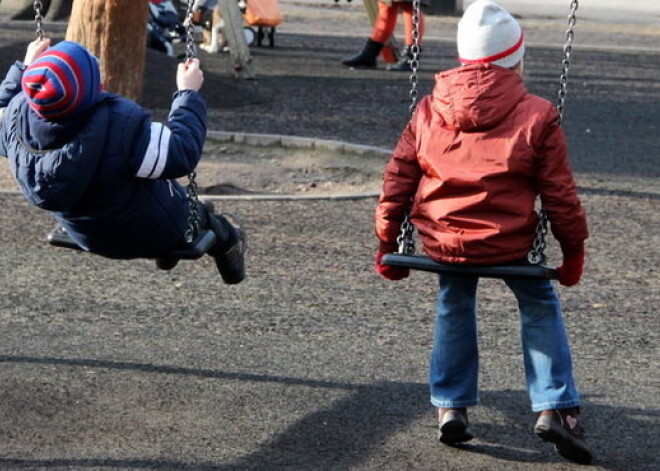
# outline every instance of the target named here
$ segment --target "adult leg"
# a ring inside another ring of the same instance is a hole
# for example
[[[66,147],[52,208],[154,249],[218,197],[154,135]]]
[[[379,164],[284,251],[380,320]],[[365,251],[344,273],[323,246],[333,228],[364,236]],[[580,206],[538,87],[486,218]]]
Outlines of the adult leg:
[[[394,5],[389,5],[384,2],[378,2],[379,12],[371,34],[362,50],[356,55],[343,59],[342,64],[349,67],[367,67],[371,68],[376,67],[376,60],[386,41],[392,34],[396,25],[398,8]]]
[[[394,3],[390,5],[383,2],[379,2],[379,11],[378,16],[374,24],[370,38],[374,41],[381,43],[383,43],[389,39],[393,33],[396,26],[398,13],[398,6]]]
[[[414,44],[413,31],[414,31],[413,16],[413,6],[409,3],[405,3],[400,6],[400,10],[402,11],[404,22],[404,39],[406,45],[411,46]],[[418,43],[421,45],[425,30],[425,16],[420,10],[419,14],[418,37]]]
[[[388,70],[395,71],[412,71],[411,63],[413,56],[412,46],[414,45],[413,30],[414,32],[413,13],[413,4],[405,3],[400,5],[400,10],[402,11],[404,22],[404,47],[402,51],[398,62],[388,67]],[[425,19],[423,14],[420,10],[419,18],[418,33],[418,45],[420,49],[418,51],[418,57],[421,50],[422,39],[425,31]]]

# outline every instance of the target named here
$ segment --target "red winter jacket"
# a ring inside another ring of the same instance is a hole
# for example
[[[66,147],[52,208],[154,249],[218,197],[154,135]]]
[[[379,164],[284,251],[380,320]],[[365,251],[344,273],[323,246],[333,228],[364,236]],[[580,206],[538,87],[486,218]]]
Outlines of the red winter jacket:
[[[434,92],[421,100],[411,121],[405,129],[385,170],[383,187],[376,213],[376,233],[384,250],[393,248],[406,210],[412,199],[411,220],[416,227],[425,250],[430,257],[441,262],[472,264],[501,264],[525,258],[533,243],[537,221],[534,204],[537,194],[548,213],[552,233],[564,248],[580,247],[588,236],[585,213],[578,197],[568,158],[565,137],[557,121],[557,111],[550,102],[528,93],[520,76],[515,71],[492,65],[479,64],[459,67],[436,75]]]

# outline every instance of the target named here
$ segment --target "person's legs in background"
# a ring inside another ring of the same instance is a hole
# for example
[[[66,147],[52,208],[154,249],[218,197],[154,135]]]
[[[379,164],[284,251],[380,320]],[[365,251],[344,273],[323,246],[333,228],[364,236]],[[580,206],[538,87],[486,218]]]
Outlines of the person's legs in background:
[[[411,63],[413,56],[412,46],[414,45],[414,36],[413,38],[414,25],[413,5],[409,3],[403,3],[398,6],[402,13],[404,22],[404,47],[401,52],[399,62],[388,67],[388,70],[395,71],[412,71]],[[425,18],[420,9],[418,21],[418,45],[420,49],[418,51],[418,58],[421,51],[421,46],[425,28]]]
[[[384,2],[378,2],[379,12],[370,36],[362,49],[358,54],[349,57],[342,60],[342,64],[348,67],[365,67],[372,68],[376,67],[377,58],[383,47],[385,42],[392,34],[396,26],[398,11],[396,4],[389,5]]]

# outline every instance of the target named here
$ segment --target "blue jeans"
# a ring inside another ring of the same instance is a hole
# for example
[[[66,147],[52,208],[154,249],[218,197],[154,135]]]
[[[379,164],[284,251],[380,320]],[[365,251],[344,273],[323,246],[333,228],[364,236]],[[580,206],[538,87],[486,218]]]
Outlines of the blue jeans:
[[[580,405],[580,398],[573,379],[571,353],[562,317],[561,307],[551,282],[547,280],[506,278],[504,281],[516,297],[520,314],[522,344],[527,388],[533,411],[573,407]],[[478,405],[478,370],[479,366],[477,336],[476,297],[478,277],[441,274],[438,298],[433,350],[431,354],[429,375],[432,405],[449,409]]]

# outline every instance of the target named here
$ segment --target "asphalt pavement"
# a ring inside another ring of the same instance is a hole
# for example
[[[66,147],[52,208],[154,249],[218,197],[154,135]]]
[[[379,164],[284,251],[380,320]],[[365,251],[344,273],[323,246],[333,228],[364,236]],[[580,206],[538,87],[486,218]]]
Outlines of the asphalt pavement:
[[[242,217],[249,235],[248,279],[238,286],[224,286],[208,256],[162,273],[149,260],[115,261],[50,246],[43,240],[53,221],[14,193],[1,193],[0,204],[0,469],[17,470],[489,470],[582,470],[559,457],[530,431],[534,420],[525,391],[515,302],[500,281],[484,280],[480,289],[481,405],[469,411],[475,441],[459,449],[437,443],[434,411],[429,402],[426,372],[432,337],[436,281],[431,274],[415,273],[406,281],[390,283],[374,275],[373,198],[338,200],[225,200],[218,205]],[[577,288],[559,288],[574,354],[576,377],[584,399],[582,411],[597,470],[660,470],[657,453],[660,434],[659,379],[660,341],[660,189],[657,150],[660,143],[659,26],[655,24],[605,23],[582,18],[571,65],[565,124],[574,168],[591,229],[586,276]],[[210,129],[218,131],[304,137],[391,148],[407,119],[409,77],[383,70],[342,69],[339,59],[360,47],[369,28],[359,4],[282,2],[286,22],[277,30],[275,47],[251,48],[258,80],[235,81],[227,55],[202,56],[206,80],[203,92],[210,106]],[[529,90],[555,100],[558,85],[565,19],[521,18],[531,32],[526,68]],[[456,17],[432,18],[420,76],[420,91],[430,91],[434,72],[456,64],[451,32]],[[158,118],[166,116],[177,61],[149,52],[143,104]],[[31,23],[0,22],[0,66],[5,69],[33,36]],[[62,37],[65,24],[45,25],[52,36]],[[550,259],[557,263],[557,247],[550,243]]]

